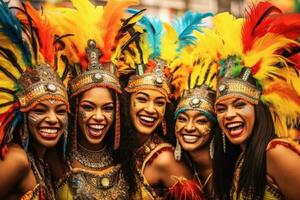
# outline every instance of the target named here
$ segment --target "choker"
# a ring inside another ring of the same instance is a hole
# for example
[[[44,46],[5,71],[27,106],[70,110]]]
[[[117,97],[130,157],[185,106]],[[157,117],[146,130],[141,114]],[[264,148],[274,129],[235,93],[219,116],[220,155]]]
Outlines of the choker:
[[[78,143],[78,147],[76,151],[73,153],[72,158],[73,158],[79,162],[81,164],[87,167],[94,169],[99,169],[114,165],[113,164],[112,152],[113,151],[106,146],[105,146],[101,149],[96,151],[87,149]]]

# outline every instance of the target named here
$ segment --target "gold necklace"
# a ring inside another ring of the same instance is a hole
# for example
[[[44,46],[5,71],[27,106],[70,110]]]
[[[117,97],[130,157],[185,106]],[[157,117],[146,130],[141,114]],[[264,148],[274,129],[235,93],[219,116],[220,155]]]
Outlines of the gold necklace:
[[[200,177],[199,179],[199,175],[196,169],[195,171],[195,175],[199,184],[201,190],[204,194],[204,190],[209,181],[212,176],[212,170],[207,177],[204,182],[204,184],[202,184]]]

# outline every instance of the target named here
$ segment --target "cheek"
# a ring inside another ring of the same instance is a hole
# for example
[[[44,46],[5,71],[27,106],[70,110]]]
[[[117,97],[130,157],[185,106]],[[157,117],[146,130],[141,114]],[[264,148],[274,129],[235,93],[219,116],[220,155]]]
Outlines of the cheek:
[[[78,123],[81,123],[79,124],[84,123],[87,121],[87,113],[85,111],[81,110],[79,110],[78,115]]]
[[[184,128],[185,124],[185,123],[176,122],[175,127],[175,132],[176,136],[180,134],[178,133]]]
[[[43,117],[34,113],[32,113],[28,115],[28,124],[30,128],[35,127],[42,121]]]
[[[217,119],[218,123],[221,128],[223,127],[223,122],[224,114],[217,114]]]
[[[58,117],[60,122],[61,123],[63,128],[66,128],[68,123],[68,115],[66,114],[67,115],[60,116]]]

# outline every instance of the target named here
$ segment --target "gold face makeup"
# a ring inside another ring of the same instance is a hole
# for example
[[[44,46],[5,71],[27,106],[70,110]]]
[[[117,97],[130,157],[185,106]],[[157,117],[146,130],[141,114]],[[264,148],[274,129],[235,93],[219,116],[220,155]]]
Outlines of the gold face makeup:
[[[175,132],[175,134],[180,144],[184,150],[189,151],[193,151],[206,145],[210,139],[211,135],[212,123],[207,117],[200,112],[196,110],[188,110],[181,112],[176,119]]]
[[[51,100],[44,100],[38,103],[27,113],[28,123],[28,128],[32,137],[36,141],[41,145],[45,147],[52,147],[56,145],[60,137],[66,129],[67,125],[67,106],[64,102],[50,99]]]
[[[83,93],[79,103],[78,116],[78,124],[83,135],[83,137],[88,143],[93,144],[100,144],[103,140],[108,131],[112,125],[114,120],[114,116],[115,108],[112,95],[107,88],[101,87],[95,87]]]
[[[236,144],[246,144],[247,140],[251,135],[253,130],[255,119],[255,112],[254,105],[242,98],[238,98],[232,97],[234,98],[227,98],[218,102],[216,105],[216,111],[218,122],[223,132],[227,136],[231,143]]]
[[[132,93],[130,103],[130,114],[132,122],[135,128],[139,133],[144,134],[152,134],[159,124],[161,124],[164,118],[166,108],[167,100],[165,96],[161,93],[155,90],[146,89],[144,90],[140,90],[136,92]]]

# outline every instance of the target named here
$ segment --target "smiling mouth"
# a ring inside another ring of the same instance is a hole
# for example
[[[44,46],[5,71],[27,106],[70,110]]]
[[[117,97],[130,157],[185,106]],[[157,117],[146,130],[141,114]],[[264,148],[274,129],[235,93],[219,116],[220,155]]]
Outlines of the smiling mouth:
[[[89,125],[88,126],[88,131],[90,135],[97,138],[102,136],[105,126],[103,125],[95,124],[91,124]]]
[[[199,140],[199,136],[191,135],[182,135],[182,137],[184,141],[184,142],[189,143],[194,143],[198,141]]]
[[[40,128],[39,130],[39,134],[44,138],[47,139],[55,139],[58,135],[59,129],[57,128]]]
[[[153,117],[141,115],[139,117],[138,115],[139,122],[143,125],[148,127],[152,127],[154,126],[157,119]]]
[[[244,129],[244,123],[242,122],[236,122],[232,123],[225,124],[227,125],[225,126],[228,132],[231,137],[239,137],[242,133]]]

